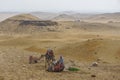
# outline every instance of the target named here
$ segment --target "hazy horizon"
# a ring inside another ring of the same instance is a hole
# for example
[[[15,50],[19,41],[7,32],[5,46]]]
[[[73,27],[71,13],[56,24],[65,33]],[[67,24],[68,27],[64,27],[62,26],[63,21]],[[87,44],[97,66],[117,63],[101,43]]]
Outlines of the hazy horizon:
[[[63,13],[64,14],[69,12],[70,14],[70,12],[74,14],[75,13],[88,14],[98,14],[111,13],[120,13],[120,11],[108,12],[86,12],[74,11],[0,11],[0,13],[12,13],[10,14],[15,13],[40,13],[38,12],[45,13]]]
[[[91,0],[93,1],[87,0],[78,0],[80,1],[76,0],[72,1],[68,0],[60,0],[58,1],[54,0],[50,1],[46,0],[11,0],[13,1],[7,0],[0,0],[0,12],[58,12],[69,11],[73,11],[83,13],[107,13],[120,12],[120,0]]]

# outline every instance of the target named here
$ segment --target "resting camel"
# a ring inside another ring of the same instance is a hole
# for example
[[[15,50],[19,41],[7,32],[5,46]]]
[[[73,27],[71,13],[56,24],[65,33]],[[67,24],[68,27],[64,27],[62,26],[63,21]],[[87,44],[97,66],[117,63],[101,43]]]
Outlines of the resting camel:
[[[50,65],[54,59],[53,55],[52,57],[48,55],[42,55],[39,57],[29,56],[29,64],[30,64],[38,63],[38,61],[45,57],[45,67],[46,69],[49,65],[50,67]]]
[[[39,59],[40,61],[43,56],[44,58],[44,55],[42,55],[39,57],[29,56],[29,64],[31,64],[38,63]]]
[[[29,61],[30,65],[32,63],[37,63],[39,59],[40,60],[42,59],[40,58],[45,58],[45,67],[47,71],[48,68],[55,59],[54,60],[54,55],[53,50],[49,49],[48,49],[45,55],[41,55],[39,58],[31,56],[29,57]]]

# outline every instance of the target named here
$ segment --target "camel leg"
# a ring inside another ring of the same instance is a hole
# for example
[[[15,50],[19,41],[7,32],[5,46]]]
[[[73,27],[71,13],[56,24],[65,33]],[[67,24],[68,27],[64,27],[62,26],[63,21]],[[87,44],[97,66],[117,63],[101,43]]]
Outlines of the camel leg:
[[[49,69],[48,68],[48,62],[49,61],[45,60],[45,70]]]

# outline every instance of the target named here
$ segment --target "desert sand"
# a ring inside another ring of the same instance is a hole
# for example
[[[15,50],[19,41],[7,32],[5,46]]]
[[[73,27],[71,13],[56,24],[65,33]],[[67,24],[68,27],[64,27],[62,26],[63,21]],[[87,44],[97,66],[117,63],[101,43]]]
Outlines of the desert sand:
[[[70,16],[65,17],[65,22],[63,17],[59,19],[56,15],[52,20],[42,20],[39,18],[30,14],[20,14],[22,15],[18,15],[11,17],[10,17],[0,23],[0,80],[119,80],[120,78],[120,27],[120,23],[113,20],[112,22],[104,22],[100,21],[100,19],[96,22],[91,20],[91,23],[88,18],[88,20],[84,19],[86,21],[73,20],[72,21]],[[38,57],[42,54],[45,54],[48,48],[49,48],[53,49],[57,60],[58,58],[59,60],[59,56],[62,55],[64,59],[65,63],[65,68],[63,72],[57,72],[59,73],[45,71],[45,63],[44,59],[40,61],[36,64],[29,64],[29,56],[32,55]],[[75,67],[81,69],[78,71],[69,71],[68,68],[70,67]],[[93,62],[98,62],[98,66],[97,67],[93,67],[91,66]],[[110,21],[109,19],[106,21]],[[55,20],[56,18],[57,17],[57,20]]]

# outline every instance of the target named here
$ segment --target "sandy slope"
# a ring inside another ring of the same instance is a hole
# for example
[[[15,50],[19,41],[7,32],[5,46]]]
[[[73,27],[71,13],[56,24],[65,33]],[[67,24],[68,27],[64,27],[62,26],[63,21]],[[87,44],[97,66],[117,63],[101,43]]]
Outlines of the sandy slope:
[[[27,34],[23,33],[21,34],[9,32],[10,33],[1,33],[0,36],[0,80],[119,80],[120,78],[120,48],[120,35],[119,29],[120,31],[119,23],[95,23],[83,22],[65,21],[61,21],[57,23],[59,24],[59,30],[60,31],[35,31],[35,33],[29,33]],[[49,72],[45,71],[45,67],[44,59],[39,62],[40,63],[34,64],[28,64],[28,57],[31,55],[39,57],[40,55],[45,53],[48,47],[53,49],[55,53],[56,58],[57,60],[61,54],[64,58],[65,62],[65,69],[64,71],[59,73]],[[80,69],[80,71],[76,72],[71,72],[66,69],[71,66],[76,67]],[[98,67],[91,67],[92,62],[96,62],[94,61],[98,61]],[[6,27],[5,30],[9,31],[9,26],[11,25],[6,24],[6,26],[4,25]],[[28,19],[29,18],[36,19],[36,17],[30,17],[30,16],[26,18]],[[91,77],[91,75],[96,75],[96,77]],[[14,25],[10,23],[13,27],[15,27]],[[16,24],[18,23],[14,22],[16,26]],[[54,26],[57,28],[58,26]],[[23,30],[24,28],[20,29]],[[24,17],[21,18],[24,19]]]
[[[65,35],[62,35],[61,32],[51,32],[45,33],[47,32],[42,33],[35,36],[31,35],[20,36],[16,35],[12,36],[1,36],[0,40],[0,59],[1,57],[0,64],[0,79],[3,80],[59,80],[67,80],[65,79],[73,80],[77,79],[78,80],[95,80],[105,80],[103,79],[112,80],[117,80],[120,78],[119,76],[120,64],[116,64],[120,62],[120,56],[119,58],[120,52],[120,41],[118,36],[117,39],[119,40],[112,39],[114,40],[110,40],[115,37],[116,39],[116,36],[112,36],[111,39],[108,36],[104,35],[99,36],[101,37],[96,36],[91,33],[87,34],[88,33],[83,34],[83,32],[81,33],[71,33],[64,32]],[[46,72],[44,66],[44,60],[37,64],[28,64],[28,57],[31,55],[38,56],[38,57],[45,52],[48,47],[50,47],[54,50],[57,60],[60,55],[64,56],[66,68],[70,66],[72,66],[80,68],[80,71],[76,72],[71,72],[66,70],[60,73],[54,73]],[[96,59],[100,59],[98,67],[90,67],[92,62],[98,60]],[[96,77],[94,78],[90,76],[92,75],[96,75]]]
[[[8,18],[16,15],[20,13],[0,13],[0,22],[3,21]]]

